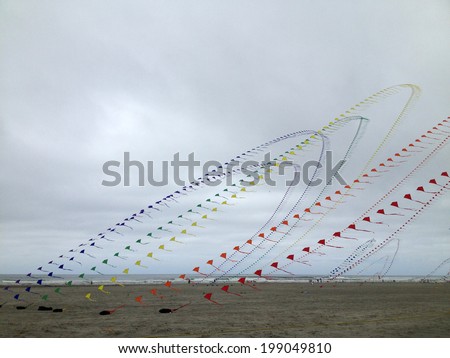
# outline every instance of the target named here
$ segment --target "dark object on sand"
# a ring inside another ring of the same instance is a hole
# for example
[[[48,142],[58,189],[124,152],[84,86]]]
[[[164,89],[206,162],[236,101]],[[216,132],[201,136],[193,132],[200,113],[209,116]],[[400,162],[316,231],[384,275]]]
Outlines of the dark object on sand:
[[[159,310],[159,313],[173,313],[180,309],[189,305],[190,305],[190,301],[189,303],[183,305],[177,308],[173,309],[167,308],[163,308]]]
[[[105,310],[98,313],[101,315],[110,315],[114,313],[118,310],[124,307],[125,307],[125,305],[121,305],[115,308],[110,310]]]
[[[174,311],[171,309],[167,308],[163,308],[159,310],[159,313],[171,313]]]
[[[61,308],[57,308],[53,309],[53,312],[58,313],[64,312],[63,311],[63,309]]]
[[[53,308],[52,307],[40,306],[38,307],[38,311],[53,311]]]
[[[19,310],[24,310],[28,307],[26,306],[16,306],[16,309]]]

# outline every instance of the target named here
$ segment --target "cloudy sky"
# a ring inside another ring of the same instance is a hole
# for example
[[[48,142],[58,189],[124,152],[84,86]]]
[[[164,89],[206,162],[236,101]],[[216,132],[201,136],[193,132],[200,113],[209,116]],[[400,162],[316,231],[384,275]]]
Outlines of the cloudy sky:
[[[108,179],[102,171],[103,163],[110,160],[123,161],[123,152],[130,152],[132,159],[160,163],[179,151],[184,159],[192,151],[201,162],[210,159],[225,161],[245,150],[290,132],[319,128],[356,103],[375,92],[397,84],[412,83],[421,86],[422,94],[384,153],[398,149],[399,141],[412,139],[449,115],[450,73],[450,52],[447,44],[450,37],[450,3],[446,1],[293,1],[44,1],[0,0],[0,273],[26,273],[94,236],[101,231],[176,189],[172,181],[167,187],[137,186],[102,187],[102,180]],[[391,273],[427,274],[449,256],[449,195],[440,198],[410,229],[400,236],[400,249]],[[178,260],[163,263],[159,272],[182,272],[195,261],[213,258],[230,236],[251,235],[267,218],[271,206],[263,204],[277,201],[266,192],[248,200],[215,226],[214,241],[198,241],[182,253],[172,253]],[[376,147],[405,103],[409,91],[405,90],[392,103],[378,108],[359,144],[362,152]],[[445,147],[411,185],[415,185],[443,170],[450,158],[449,149]],[[342,218],[337,217],[326,224],[328,231],[358,215],[364,207],[354,207]],[[348,143],[342,138],[334,141],[334,148],[344,148]],[[340,260],[317,268],[325,273]],[[205,252],[196,257],[200,245]],[[408,172],[397,172],[399,179]]]

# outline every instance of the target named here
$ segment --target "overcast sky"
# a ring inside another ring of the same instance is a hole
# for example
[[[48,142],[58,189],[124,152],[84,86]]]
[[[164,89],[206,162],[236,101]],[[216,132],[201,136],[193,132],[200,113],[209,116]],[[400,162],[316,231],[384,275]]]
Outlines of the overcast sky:
[[[422,94],[380,156],[390,153],[449,115],[450,64],[450,3],[446,1],[149,1],[0,1],[0,273],[28,273],[176,189],[174,182],[165,187],[133,186],[104,187],[101,182],[108,179],[102,171],[103,163],[110,160],[123,161],[123,152],[130,152],[132,159],[160,163],[179,151],[183,158],[193,151],[197,159],[226,161],[250,148],[290,132],[319,128],[372,93],[397,84],[412,83],[421,86]],[[194,243],[174,252],[152,272],[184,272],[230,248],[226,240],[241,242],[266,221],[272,206],[279,198],[261,190],[260,196],[254,195],[210,225],[209,237],[199,235]],[[450,203],[448,195],[443,196],[399,237],[401,244],[392,274],[427,274],[450,255],[448,211]],[[361,115],[373,115],[353,157],[366,160],[383,137],[407,100],[410,90],[404,89],[390,102]],[[410,184],[413,189],[434,174],[449,169],[450,151],[446,146]],[[333,232],[366,209],[363,202],[326,221],[324,231]],[[316,266],[314,270],[326,273],[344,258],[330,256],[330,262]],[[333,147],[342,152],[348,144],[345,136],[334,138]],[[185,209],[181,204],[161,217],[162,222]],[[405,168],[386,181],[394,183],[409,171]],[[189,203],[199,202],[207,198],[196,192]],[[348,176],[357,172],[359,163],[356,159],[354,171],[349,169]],[[113,251],[104,251],[102,258],[110,257]],[[144,231],[154,226],[146,220]],[[297,142],[285,142],[288,148]],[[377,194],[366,199],[376,201]]]

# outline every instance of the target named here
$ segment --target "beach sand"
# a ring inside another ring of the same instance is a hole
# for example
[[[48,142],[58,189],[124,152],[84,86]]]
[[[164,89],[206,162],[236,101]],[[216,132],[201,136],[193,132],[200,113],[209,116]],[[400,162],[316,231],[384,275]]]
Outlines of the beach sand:
[[[238,284],[230,285],[230,292],[239,293],[241,297],[226,293],[220,290],[221,285],[216,286],[196,285],[174,285],[180,292],[163,286],[104,286],[110,294],[100,293],[95,286],[75,286],[62,288],[63,295],[54,295],[55,287],[38,287],[33,289],[41,294],[48,292],[51,297],[48,302],[40,301],[24,310],[17,310],[15,306],[27,304],[10,300],[0,308],[0,337],[203,337],[410,337],[450,337],[450,285],[446,283],[386,283],[336,283],[323,285],[302,283],[278,283],[258,284],[259,291]],[[65,309],[60,313],[37,311],[38,304]],[[188,302],[192,303],[174,313],[164,314],[158,312],[162,308],[175,308]],[[126,306],[110,315],[100,316],[100,311],[116,307],[122,304]],[[203,298],[204,293],[213,292],[213,298],[222,304],[216,305]],[[150,294],[150,288],[155,288],[166,298],[160,299]],[[92,303],[83,296],[90,291],[98,301]],[[133,299],[140,295],[144,296],[141,304]]]

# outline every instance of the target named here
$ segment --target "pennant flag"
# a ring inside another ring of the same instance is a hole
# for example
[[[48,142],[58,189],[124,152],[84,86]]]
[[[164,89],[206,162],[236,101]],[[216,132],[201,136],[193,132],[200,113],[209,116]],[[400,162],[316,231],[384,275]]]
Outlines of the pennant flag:
[[[335,232],[334,234],[333,232],[333,237],[336,237],[344,239],[357,240],[357,238],[352,237],[342,236],[341,232]]]
[[[356,231],[367,232],[373,233],[374,232],[370,230],[358,229],[357,229],[355,224],[352,224],[348,226],[348,229],[351,229]]]
[[[342,192],[338,190],[339,191],[335,191],[335,193],[336,195],[347,196],[355,197],[355,195],[346,193],[342,193]]]
[[[139,260],[135,262],[135,265],[139,267],[145,268],[149,268],[148,267],[141,264],[141,260]]]
[[[109,280],[115,284],[120,285],[118,286],[124,287],[124,285],[117,282],[117,278],[115,277],[113,277]]]
[[[170,239],[169,241],[183,244],[183,242],[179,241],[177,241],[175,236],[171,238]]]
[[[292,217],[299,220],[307,221],[311,221],[314,219],[305,219],[299,216],[301,215],[298,214],[296,214]]]
[[[210,265],[214,268],[219,271],[224,272],[224,271],[219,268],[220,267],[214,266],[213,261],[214,260],[209,260],[206,262],[209,266]]]
[[[239,246],[236,246],[232,249],[235,250],[237,252],[239,252],[243,254],[251,254],[248,252],[241,251]]]
[[[196,272],[201,275],[206,276],[207,276],[207,275],[199,271],[199,267],[197,267],[193,268],[193,271]]]
[[[144,303],[142,302],[143,298],[143,296],[141,295],[139,296],[135,297],[135,298],[134,300],[140,304]]]
[[[279,233],[287,235],[290,233],[279,231],[277,231],[277,227],[272,227],[269,229],[273,232]]]
[[[226,252],[224,252],[220,254],[220,257],[228,261],[233,262],[238,262],[235,260],[233,260],[229,258],[227,258],[227,256]]]
[[[136,239],[136,243],[143,245],[147,245],[150,243],[148,242],[144,243],[143,244],[142,239],[138,239],[137,241]]]
[[[204,296],[204,298],[211,302],[215,304],[219,305],[221,304],[211,299],[212,295],[212,293],[206,293]]]
[[[268,280],[270,280],[270,278],[265,276],[262,276],[262,271],[263,270],[259,269],[255,271],[254,274],[262,278],[264,278]]]
[[[167,252],[171,252],[172,250],[165,249],[165,245],[161,245],[157,248],[160,250],[167,251]]]
[[[147,257],[148,257],[154,260],[161,261],[153,256],[153,252],[149,252],[147,255]]]
[[[341,201],[336,201],[331,198],[331,196],[327,196],[326,198],[325,196],[325,200],[336,203],[344,203]],[[331,208],[329,209],[333,209],[335,208]]]
[[[91,293],[87,293],[85,296],[85,298],[89,300],[90,301],[95,301],[95,300],[91,298]]]
[[[98,290],[106,294],[110,294],[110,292],[105,290],[104,289],[104,285],[100,285],[98,288]]]
[[[247,244],[254,247],[259,249],[263,249],[263,247],[255,245],[254,245],[252,240],[250,239],[246,241],[246,245]]]
[[[190,225],[194,227],[205,228],[204,226],[198,225],[198,223],[196,222],[194,222]]]
[[[71,261],[78,263],[79,265],[83,265],[82,264],[80,261],[75,260],[75,257],[72,257],[68,260]]]
[[[118,267],[113,265],[112,265],[108,263],[108,259],[106,259],[102,261],[102,264],[104,264],[114,268]]]
[[[153,296],[154,294],[154,296],[159,298],[162,299],[165,297],[163,296],[158,294],[156,289],[153,289],[150,291]]]
[[[58,278],[63,279],[63,277],[55,276],[53,272],[51,272],[47,274],[47,276],[55,278]]]
[[[377,212],[377,214],[391,216],[404,216],[403,214],[397,213],[386,213],[384,209],[379,209]]]
[[[175,291],[179,291],[181,290],[174,287],[172,287],[172,282],[170,281],[166,281],[166,283],[164,285],[170,289],[171,289]]]
[[[385,223],[381,222],[377,222],[371,221],[371,218],[370,217],[366,217],[362,219],[364,220],[362,221],[364,221],[374,224],[381,224],[381,225]]]
[[[95,272],[101,275],[103,275],[103,273],[102,273],[97,270],[95,266],[90,269],[90,270]]]
[[[324,215],[324,213],[322,212],[312,212],[310,208],[306,208],[305,210],[304,208],[304,212],[309,214],[320,215]]]
[[[283,269],[277,266],[280,264],[277,262],[273,262],[270,266],[276,269],[277,270],[282,271],[291,275],[292,275],[294,274],[290,272]]]
[[[391,206],[399,208],[405,210],[415,211],[415,209],[411,208],[400,207],[397,201],[395,201],[390,204]]]
[[[114,257],[120,258],[120,259],[124,260],[127,258],[125,257],[120,256],[120,253],[118,252],[114,254]]]
[[[405,194],[404,197],[405,199],[419,203],[423,205],[427,204],[421,201],[416,200],[412,198],[411,194]]]
[[[287,256],[287,260],[288,259],[295,262],[303,264],[310,266],[312,265],[307,262],[309,261],[301,261],[295,260],[294,256],[295,255],[291,254]]]
[[[432,179],[428,182],[431,184],[437,185],[437,186],[441,187],[445,187],[445,186],[438,184],[436,179]]]
[[[226,285],[222,287],[221,290],[228,294],[231,294],[236,296],[243,297],[239,294],[235,293],[229,291],[229,285]]]
[[[312,254],[325,255],[324,253],[313,251],[311,251],[310,247],[306,247],[302,249],[302,251],[308,253],[308,254]]]
[[[247,286],[253,289],[258,290],[260,290],[257,287],[251,284],[247,283],[245,278],[243,277],[238,279],[238,282],[245,286]]]
[[[335,209],[332,207],[330,207],[322,205],[320,202],[317,202],[313,205],[328,209]]]
[[[318,243],[318,244],[329,247],[336,248],[344,248],[340,246],[335,246],[326,244],[326,243],[325,239],[321,239],[323,240],[319,240]]]
[[[31,287],[28,287],[24,290],[27,292],[33,294],[39,294],[31,291]]]

